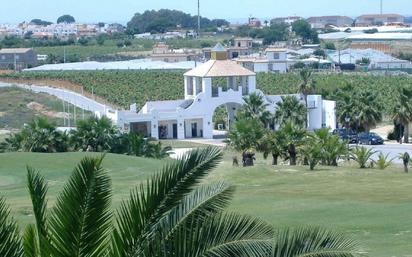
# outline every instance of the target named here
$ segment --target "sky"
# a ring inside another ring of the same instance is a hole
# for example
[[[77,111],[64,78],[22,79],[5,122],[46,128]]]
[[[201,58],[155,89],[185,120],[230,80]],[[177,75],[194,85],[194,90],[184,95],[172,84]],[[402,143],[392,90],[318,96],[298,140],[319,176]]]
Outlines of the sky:
[[[55,22],[60,15],[69,14],[73,16],[80,22],[119,22],[125,24],[137,12],[143,12],[148,9],[159,9],[164,8],[180,10],[193,14],[197,14],[197,0],[1,0],[0,17],[0,23],[16,23],[37,18]],[[380,0],[276,0],[201,0],[201,15],[210,18],[222,18],[234,21],[252,16],[264,19],[274,17],[294,15],[305,17],[321,15],[344,15],[352,17],[368,13],[380,13]],[[405,15],[412,15],[412,9],[411,0],[384,0],[384,13],[397,13]]]

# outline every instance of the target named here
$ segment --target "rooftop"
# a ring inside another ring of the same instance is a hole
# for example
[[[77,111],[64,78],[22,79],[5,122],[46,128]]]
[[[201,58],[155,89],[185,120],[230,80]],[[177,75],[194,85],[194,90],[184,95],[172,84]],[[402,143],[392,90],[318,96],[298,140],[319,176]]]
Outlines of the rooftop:
[[[253,76],[257,74],[245,68],[233,61],[229,60],[209,60],[209,61],[189,71],[184,74],[185,76],[200,77],[227,77],[248,76]]]
[[[288,49],[282,48],[273,47],[269,47],[264,51],[269,52],[286,52],[287,50]]]
[[[5,49],[0,49],[0,54],[20,54],[25,53],[33,49],[29,48],[3,48]]]

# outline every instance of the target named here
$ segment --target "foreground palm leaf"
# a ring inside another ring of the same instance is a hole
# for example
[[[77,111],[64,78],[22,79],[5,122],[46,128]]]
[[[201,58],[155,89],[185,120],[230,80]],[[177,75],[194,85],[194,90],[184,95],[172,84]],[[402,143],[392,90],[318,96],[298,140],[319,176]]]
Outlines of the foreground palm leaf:
[[[101,166],[103,158],[87,158],[86,156],[76,168],[57,200],[56,206],[53,210],[50,221],[50,232],[52,247],[52,257],[101,257],[107,256],[107,249],[109,237],[111,230],[111,222],[112,214],[110,209],[111,201],[111,181],[107,173]]]
[[[23,256],[23,251],[18,229],[15,221],[10,218],[10,211],[3,198],[0,197],[0,257],[19,257]]]
[[[163,256],[188,257],[195,257],[199,256],[210,257],[230,257],[235,256],[239,257],[268,256],[272,245],[273,229],[271,225],[258,219],[236,214],[226,214],[224,215],[215,215],[208,218],[205,222],[199,223],[194,222],[180,229],[173,238],[173,247],[174,251],[169,255]]]
[[[142,184],[138,190],[134,190],[131,194],[130,200],[123,203],[120,209],[117,221],[118,228],[115,231],[113,239],[114,243],[112,251],[112,256],[138,256],[146,252],[151,250],[147,248],[149,238],[153,238],[154,230],[159,224],[160,219],[180,203],[187,194],[191,192],[194,188],[208,173],[211,169],[215,168],[221,159],[221,152],[215,148],[205,148],[207,149],[194,151],[184,156],[178,161],[166,166],[160,174],[154,176],[146,185]]]
[[[357,255],[358,245],[352,240],[347,238],[341,234],[319,228],[309,227],[306,227],[293,230],[287,229],[278,231],[274,243],[271,256],[276,257],[352,257]]]

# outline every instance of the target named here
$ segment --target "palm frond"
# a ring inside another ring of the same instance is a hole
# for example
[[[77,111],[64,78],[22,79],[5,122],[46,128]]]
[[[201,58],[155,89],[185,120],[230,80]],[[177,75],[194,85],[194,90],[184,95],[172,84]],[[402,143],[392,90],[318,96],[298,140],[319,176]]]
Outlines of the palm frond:
[[[351,257],[356,256],[358,249],[357,243],[353,240],[344,236],[344,235],[337,232],[333,232],[325,229],[313,227],[301,227],[303,228],[279,230],[276,234],[272,252],[272,257]]]
[[[216,215],[209,217],[204,223],[189,224],[185,227],[180,229],[173,238],[173,256],[180,257],[193,257],[197,256],[208,257],[227,257],[236,256],[240,257],[267,256],[270,252],[273,234],[272,226],[258,219],[236,214],[226,214],[222,215]]]
[[[29,224],[26,228],[23,235],[23,245],[25,257],[40,257],[39,241],[38,238],[37,230],[34,224]]]
[[[100,158],[84,158],[75,169],[68,182],[58,197],[56,205],[52,213],[50,221],[50,233],[51,237],[53,256],[60,257],[81,257],[85,256],[90,257],[97,257],[106,256],[108,247],[108,241],[111,230],[111,220],[112,214],[110,210],[111,198],[111,181],[107,173],[101,166],[103,156]]]
[[[136,256],[136,254],[141,248],[142,236],[150,234],[151,227],[158,222],[163,215],[178,204],[208,173],[212,169],[217,166],[222,156],[221,152],[218,148],[211,147],[193,151],[183,156],[177,161],[165,166],[161,172],[153,177],[145,184],[140,185],[139,190],[132,191],[129,201],[122,203],[118,214],[117,223],[117,228],[114,233],[113,240],[114,243],[112,251],[112,256]]]
[[[19,257],[23,256],[23,248],[21,242],[19,233],[18,228],[15,221],[10,217],[10,211],[3,198],[0,196],[0,257]]]
[[[232,198],[234,191],[234,187],[223,182],[219,182],[214,184],[202,186],[186,196],[183,199],[180,203],[169,211],[153,228],[152,230],[161,231],[162,237],[167,240],[183,223],[192,222],[202,223],[209,217],[223,210],[229,203]]]
[[[47,202],[46,197],[48,189],[47,185],[44,178],[37,172],[33,169],[27,166],[28,176],[27,174],[28,182],[28,188],[32,203],[34,215],[36,223],[36,228],[38,232],[38,238],[48,238],[46,223],[46,218]]]

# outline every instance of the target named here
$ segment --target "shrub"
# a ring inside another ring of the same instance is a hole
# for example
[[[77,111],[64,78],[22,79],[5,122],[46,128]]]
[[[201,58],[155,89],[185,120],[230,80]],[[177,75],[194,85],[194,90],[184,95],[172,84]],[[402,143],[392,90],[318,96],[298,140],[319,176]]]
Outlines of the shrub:
[[[372,149],[373,148],[369,149],[365,147],[356,147],[351,149],[351,158],[358,163],[358,164],[361,169],[363,169],[367,168],[368,162],[371,162],[372,160],[372,156],[377,152]]]
[[[389,159],[389,154],[384,155],[381,151],[380,153],[376,162],[375,162],[377,166],[380,170],[383,170],[390,166],[392,163],[393,159]]]

